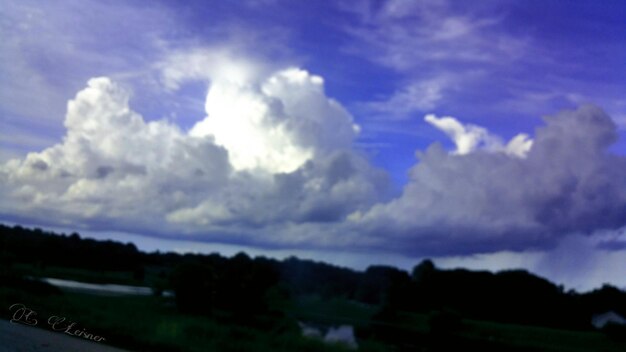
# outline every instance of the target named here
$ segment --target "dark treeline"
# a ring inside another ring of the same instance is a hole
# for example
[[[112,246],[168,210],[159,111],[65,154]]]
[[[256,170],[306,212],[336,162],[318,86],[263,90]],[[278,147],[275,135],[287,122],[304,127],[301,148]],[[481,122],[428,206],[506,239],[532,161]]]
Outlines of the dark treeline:
[[[205,314],[227,311],[237,318],[259,313],[272,314],[272,302],[314,295],[323,299],[341,298],[378,307],[377,319],[392,321],[399,312],[433,313],[438,312],[454,317],[571,329],[591,329],[591,315],[611,311],[626,317],[626,293],[610,285],[585,293],[568,291],[544,279],[522,270],[513,270],[494,273],[483,271],[437,269],[429,259],[421,262],[410,272],[387,266],[371,266],[364,273],[327,264],[292,257],[282,261],[262,257],[252,258],[243,253],[227,258],[217,254],[210,255],[165,253],[142,253],[132,244],[84,239],[77,234],[61,235],[36,229],[0,225],[0,267],[4,276],[9,275],[15,266],[30,265],[44,269],[54,267],[82,268],[95,271],[116,271],[130,273],[139,282],[150,283],[143,278],[146,272],[154,273],[166,282],[164,288],[174,290],[179,310],[186,313]]]
[[[50,265],[66,267],[78,267],[93,270],[131,271],[141,267],[144,261],[144,255],[138,251],[135,245],[131,243],[124,244],[113,241],[99,241],[92,239],[82,239],[78,233],[58,235],[52,232],[44,231],[38,228],[29,229],[19,226],[11,227],[0,225],[0,250],[2,261],[20,262],[38,265],[44,267]]]

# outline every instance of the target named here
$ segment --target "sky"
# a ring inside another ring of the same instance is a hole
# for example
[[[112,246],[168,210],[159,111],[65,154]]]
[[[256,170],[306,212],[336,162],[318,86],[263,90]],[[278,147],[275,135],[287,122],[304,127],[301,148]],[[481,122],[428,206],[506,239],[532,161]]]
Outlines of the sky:
[[[114,1],[68,0],[50,1],[8,0],[0,5],[0,208],[0,222],[78,231],[92,237],[133,241],[140,249],[232,253],[239,251],[282,258],[293,254],[359,269],[374,263],[410,268],[424,258],[432,258],[438,266],[496,270],[523,267],[569,288],[587,290],[607,283],[626,288],[626,42],[626,3],[622,1],[365,1]]]

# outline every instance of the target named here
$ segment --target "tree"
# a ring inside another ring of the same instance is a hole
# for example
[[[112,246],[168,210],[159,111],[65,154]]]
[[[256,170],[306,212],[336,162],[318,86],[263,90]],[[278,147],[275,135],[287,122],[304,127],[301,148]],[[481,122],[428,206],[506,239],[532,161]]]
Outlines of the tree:
[[[176,267],[172,275],[171,280],[172,286],[175,292],[176,303],[180,312],[193,314],[211,314],[215,308],[217,295],[218,283],[217,277],[214,268],[208,264],[190,263],[185,263]]]
[[[434,272],[437,270],[433,262],[429,259],[425,259],[419,264],[415,266],[412,272],[412,281],[418,284],[427,282],[428,280],[432,278]]]

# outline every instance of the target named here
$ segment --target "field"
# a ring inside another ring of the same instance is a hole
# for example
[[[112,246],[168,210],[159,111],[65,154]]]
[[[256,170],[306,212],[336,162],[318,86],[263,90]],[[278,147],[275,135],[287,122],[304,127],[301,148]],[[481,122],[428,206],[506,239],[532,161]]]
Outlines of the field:
[[[200,316],[178,314],[170,299],[152,296],[125,296],[117,297],[70,293],[58,293],[50,292],[44,295],[40,292],[35,293],[28,287],[0,287],[0,305],[6,308],[1,312],[4,319],[11,319],[8,307],[15,303],[22,303],[37,312],[42,328],[46,317],[54,316],[62,316],[77,323],[77,326],[107,339],[107,343],[132,350],[161,351],[345,351],[339,346],[328,346],[319,341],[301,338],[297,322],[287,319],[275,319],[271,317],[251,317],[251,322],[228,323]]]
[[[154,351],[347,351],[347,346],[329,345],[317,340],[301,336],[297,321],[304,321],[322,326],[350,325],[355,327],[360,351],[444,350],[456,346],[464,346],[463,350],[552,351],[624,351],[626,344],[611,340],[601,332],[576,332],[544,328],[459,319],[455,317],[402,313],[387,316],[378,313],[375,307],[338,298],[326,300],[313,296],[281,302],[275,308],[282,313],[276,316],[250,316],[247,321],[224,315],[214,318],[178,313],[171,298],[152,296],[124,296],[116,297],[63,292],[53,289],[20,284],[0,287],[0,305],[7,308],[13,303],[22,303],[37,312],[38,317],[63,316],[87,331],[107,338],[108,344],[133,350]],[[10,310],[4,309],[2,314],[5,319],[10,319]],[[439,317],[441,328],[436,323]]]
[[[282,261],[259,257],[251,258],[244,253],[228,258],[217,255],[181,255],[173,253],[141,253],[131,244],[85,240],[75,236],[61,236],[40,231],[5,227],[0,243],[0,316],[7,322],[15,312],[10,307],[18,302],[36,312],[39,322],[38,327],[49,330],[48,317],[63,317],[80,331],[106,338],[106,345],[137,351],[348,351],[358,347],[359,351],[593,351],[626,351],[626,337],[623,329],[599,331],[591,329],[588,312],[625,311],[626,293],[610,286],[584,294],[566,292],[548,281],[523,271],[493,273],[462,270],[440,270],[427,260],[416,266],[411,274],[393,267],[373,266],[362,272],[292,257]],[[95,284],[116,284],[153,288],[133,295],[111,290],[60,289],[36,278],[55,278]],[[497,297],[507,297],[506,301],[498,302]],[[161,295],[165,291],[176,295]]]

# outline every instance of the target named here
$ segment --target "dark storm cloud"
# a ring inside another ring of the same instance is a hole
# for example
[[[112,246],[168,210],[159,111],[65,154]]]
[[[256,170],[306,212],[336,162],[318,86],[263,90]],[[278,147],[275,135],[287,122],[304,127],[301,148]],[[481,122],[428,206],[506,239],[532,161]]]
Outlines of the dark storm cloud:
[[[524,157],[517,157],[498,152],[479,150],[463,155],[447,153],[439,144],[435,144],[422,153],[417,153],[420,161],[410,172],[410,180],[401,197],[387,204],[377,205],[359,220],[370,234],[385,233],[389,238],[389,245],[395,249],[414,254],[434,253],[447,254],[464,254],[533,248],[551,248],[563,236],[574,233],[591,234],[598,230],[616,229],[626,225],[626,157],[610,154],[607,149],[617,140],[617,129],[611,118],[599,108],[587,105],[573,111],[567,111],[545,118],[546,125],[537,129],[531,151]]]

